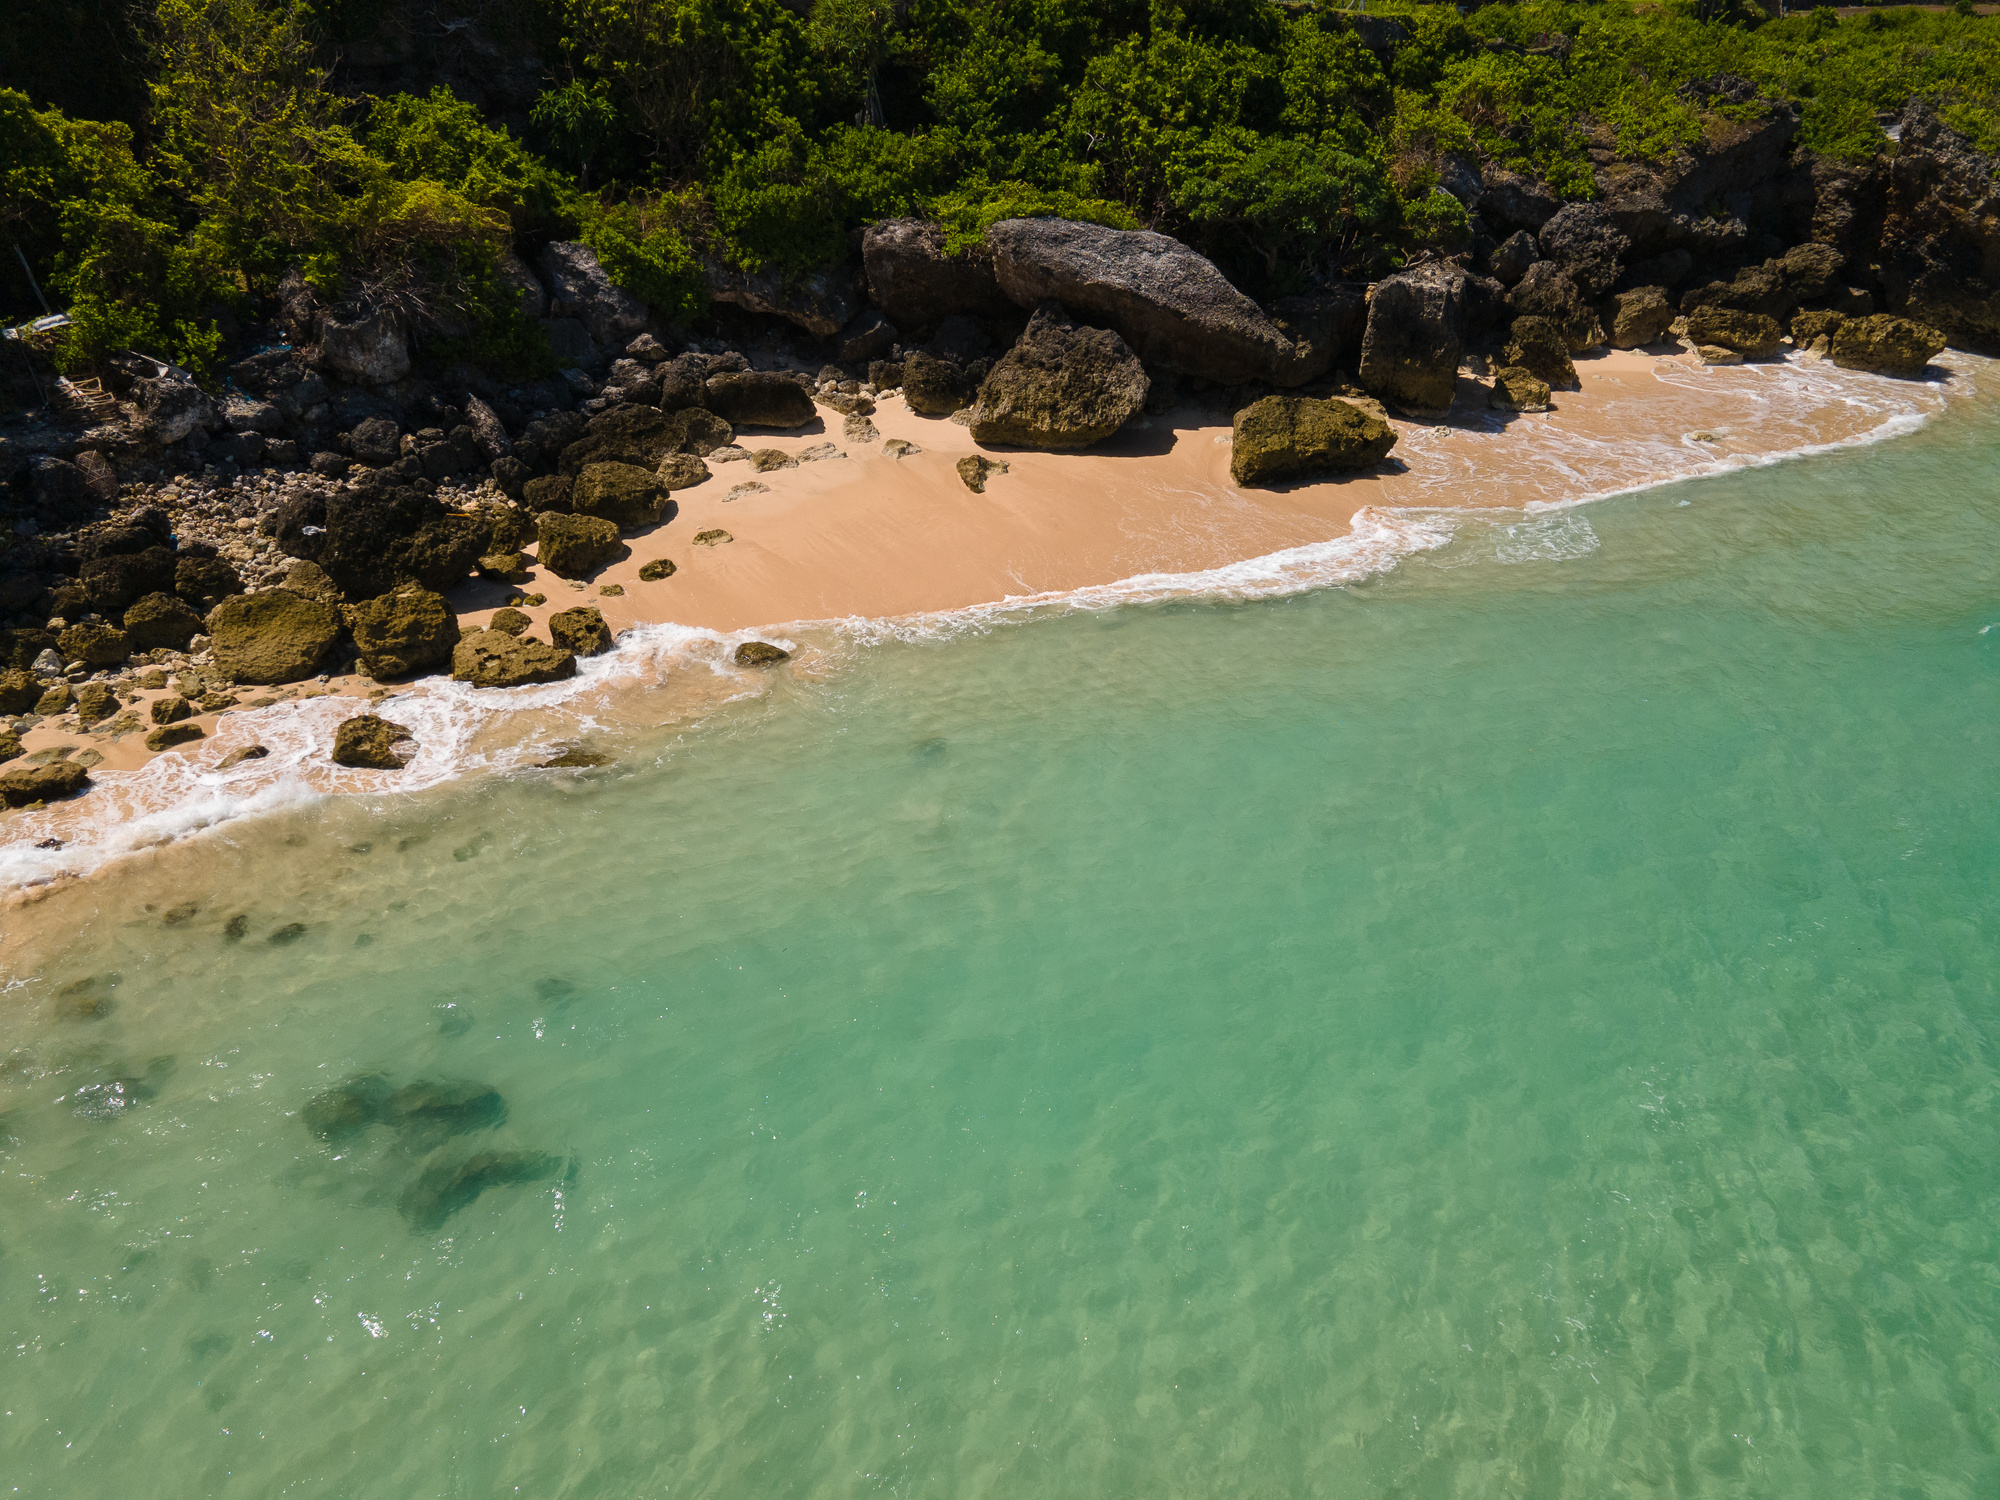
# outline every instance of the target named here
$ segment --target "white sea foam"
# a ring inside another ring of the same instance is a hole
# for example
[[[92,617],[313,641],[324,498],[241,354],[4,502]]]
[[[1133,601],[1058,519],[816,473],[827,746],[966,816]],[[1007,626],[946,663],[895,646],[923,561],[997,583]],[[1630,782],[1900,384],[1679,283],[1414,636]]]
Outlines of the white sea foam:
[[[1886,382],[1806,358],[1713,370],[1660,361],[1653,377],[1710,410],[1721,392],[1738,404],[1729,420],[1701,436],[1607,437],[1549,422],[1523,430],[1494,414],[1474,413],[1454,427],[1401,423],[1398,454],[1423,501],[1454,499],[1494,483],[1485,462],[1530,463],[1537,496],[1510,515],[1432,503],[1359,510],[1345,535],[1207,569],[1143,574],[1104,584],[1021,595],[947,611],[888,619],[850,617],[728,633],[668,623],[628,630],[612,653],[584,661],[570,682],[496,692],[431,678],[387,700],[377,710],[413,731],[419,751],[400,774],[344,770],[328,760],[337,725],[368,706],[360,699],[328,697],[226,715],[213,738],[130,771],[100,773],[85,800],[10,819],[0,851],[0,890],[87,874],[112,860],[230,824],[334,796],[411,794],[466,776],[531,767],[557,746],[601,729],[644,722],[633,706],[700,673],[700,702],[710,706],[760,692],[769,677],[734,667],[734,646],[755,636],[796,650],[800,634],[829,633],[852,646],[946,638],[1036,619],[1184,599],[1250,602],[1352,584],[1390,571],[1407,558],[1480,536],[1467,561],[1558,562],[1596,550],[1597,534],[1575,508],[1601,499],[1882,441],[1919,430],[1952,399],[1995,385],[1996,362],[1948,354],[1949,383]],[[1751,431],[1766,440],[1835,401],[1878,419],[1853,436],[1774,449],[1731,447],[1731,436]],[[214,767],[231,748],[260,742],[270,754],[222,772]],[[1519,494],[1518,471],[1503,481]]]

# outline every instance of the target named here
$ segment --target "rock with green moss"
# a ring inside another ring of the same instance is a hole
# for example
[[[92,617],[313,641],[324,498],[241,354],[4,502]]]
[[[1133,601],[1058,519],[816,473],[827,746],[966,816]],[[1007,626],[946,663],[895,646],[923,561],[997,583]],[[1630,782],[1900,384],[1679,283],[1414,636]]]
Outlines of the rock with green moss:
[[[22,807],[38,802],[58,800],[81,792],[89,780],[87,768],[70,760],[57,759],[34,765],[18,766],[0,774],[0,801],[11,807]]]
[[[108,624],[93,622],[83,622],[66,628],[59,638],[58,649],[65,662],[81,661],[94,669],[121,665],[131,653],[131,646],[128,638],[122,630]]]
[[[566,513],[571,511],[574,480],[571,475],[550,475],[529,481],[524,490],[524,503],[530,513],[537,516],[546,512]]]
[[[662,558],[649,561],[641,566],[638,575],[641,581],[651,582],[663,580],[672,576],[677,570],[675,563],[671,560]]]
[[[656,523],[667,492],[650,468],[621,462],[601,462],[585,465],[578,474],[570,496],[576,515],[600,517],[620,528],[635,528]]]
[[[503,631],[490,629],[469,632],[463,635],[453,653],[452,676],[477,687],[503,688],[568,680],[576,675],[576,657],[568,652],[526,636],[516,637]]]
[[[1509,366],[1497,371],[1488,398],[1488,405],[1495,410],[1514,412],[1541,412],[1549,410],[1551,405],[1549,384],[1529,370],[1518,366]]]
[[[564,474],[579,475],[587,466],[609,462],[651,470],[668,454],[680,450],[686,439],[686,425],[678,413],[668,414],[654,407],[626,405],[600,414],[590,420],[585,436],[564,448],[560,466]]]
[[[345,720],[336,728],[332,759],[336,764],[354,768],[401,770],[417,751],[417,744],[407,727],[371,714],[364,714]]]
[[[35,702],[33,712],[41,717],[47,718],[66,712],[74,701],[74,691],[68,683],[56,683],[45,691]]]
[[[1385,458],[1398,441],[1394,429],[1386,422],[1345,401],[1274,395],[1263,399],[1235,414],[1231,473],[1237,485],[1259,485],[1323,474],[1369,470]]]
[[[1109,437],[1142,410],[1151,385],[1136,355],[1114,331],[1075,324],[1057,304],[1045,303],[1036,310],[1022,336],[982,382],[968,422],[974,441],[1053,450],[1080,449]]]
[[[1524,369],[1551,388],[1577,389],[1579,383],[1571,354],[1560,330],[1550,320],[1537,316],[1524,316],[1515,320],[1510,329],[1510,339],[1504,353],[1508,366]]]
[[[701,457],[691,453],[674,453],[661,460],[655,472],[655,478],[667,491],[676,491],[694,487],[711,477],[711,470]]]
[[[718,413],[698,406],[671,413],[679,434],[677,450],[698,457],[703,457],[733,442],[735,434],[731,422]]]
[[[553,614],[548,621],[551,638],[557,648],[569,651],[580,657],[604,654],[613,648],[612,634],[600,611],[595,606],[583,605]]]
[[[1718,347],[1741,355],[1747,360],[1766,360],[1778,355],[1784,335],[1783,329],[1774,318],[1762,313],[1704,305],[1688,315],[1685,325],[1687,338],[1698,346]]]
[[[520,610],[510,607],[504,607],[494,612],[490,619],[488,628],[513,636],[519,636],[529,629],[532,623],[531,617]]]
[[[201,727],[191,722],[181,722],[162,726],[154,729],[146,735],[144,743],[148,750],[157,753],[184,744],[203,739],[205,734]]]
[[[269,685],[297,682],[318,674],[339,638],[342,620],[334,606],[323,599],[305,597],[284,587],[251,595],[233,596],[217,606],[206,621],[214,656],[220,671],[240,683]]]
[[[1794,314],[1789,325],[1789,331],[1795,346],[1804,349],[1811,348],[1821,340],[1826,339],[1847,320],[1841,312],[1828,309],[1801,310]]]
[[[357,671],[378,681],[397,680],[448,666],[461,632],[455,615],[441,594],[410,585],[394,593],[382,595],[345,609],[358,654]]]
[[[733,542],[733,535],[719,527],[697,531],[693,539],[694,544],[702,546],[714,546]]]
[[[121,705],[116,692],[109,684],[101,682],[87,682],[77,691],[76,714],[82,723],[89,725],[110,718],[118,712]]]
[[[22,756],[24,746],[20,738],[12,729],[0,730],[0,764]]]
[[[788,429],[806,425],[816,418],[815,403],[803,384],[786,374],[769,371],[746,371],[716,374],[706,382],[706,406],[737,428],[746,426]]]
[[[957,473],[968,490],[976,494],[983,493],[987,479],[994,475],[1008,472],[1010,466],[1007,461],[993,458],[983,454],[974,454],[960,458],[955,465]]]
[[[909,355],[903,364],[901,384],[905,399],[912,411],[931,416],[948,416],[971,403],[975,395],[974,386],[958,366],[925,353],[917,352]]]
[[[150,707],[150,718],[155,725],[163,725],[181,722],[193,717],[194,707],[186,697],[175,694],[156,699]]]
[[[761,641],[748,641],[739,645],[733,657],[738,666],[750,668],[774,665],[790,658],[790,653],[773,644]]]
[[[1617,294],[1612,303],[1610,342],[1612,347],[1625,350],[1637,349],[1666,339],[1676,315],[1663,287],[1645,286]]]
[[[1843,368],[1904,377],[1921,376],[1932,358],[1944,350],[1946,336],[1930,325],[1884,313],[1844,320],[1829,336],[1829,350],[1834,363]]]
[[[0,670],[0,714],[9,715],[24,714],[33,711],[43,692],[42,685],[24,670]]]
[[[185,651],[193,636],[202,632],[204,620],[174,594],[157,592],[143,597],[129,607],[124,615],[124,630],[134,651],[166,650]]]
[[[601,517],[557,514],[550,513],[539,518],[538,560],[542,566],[564,578],[583,579],[620,556],[623,550],[617,525]]]

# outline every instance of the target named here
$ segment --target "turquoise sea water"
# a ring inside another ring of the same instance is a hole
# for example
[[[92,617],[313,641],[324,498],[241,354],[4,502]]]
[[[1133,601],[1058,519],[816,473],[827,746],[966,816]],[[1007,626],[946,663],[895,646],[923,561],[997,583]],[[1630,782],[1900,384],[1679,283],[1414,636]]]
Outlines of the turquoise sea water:
[[[1180,602],[875,648],[582,777],[473,781],[401,801],[341,800],[232,829],[5,919],[74,923],[0,1014],[0,1479],[9,1494],[715,1496],[1982,1497],[2000,1493],[2000,1121],[1994,1069],[2000,851],[2000,456],[1989,418],[1961,412],[1904,441],[1492,525],[1363,586],[1256,604]],[[358,1073],[493,1085],[506,1117],[469,1105],[463,1133],[371,1125],[329,1147],[300,1115],[315,1095]],[[438,1182],[487,1151],[538,1180],[494,1186],[442,1219]]]

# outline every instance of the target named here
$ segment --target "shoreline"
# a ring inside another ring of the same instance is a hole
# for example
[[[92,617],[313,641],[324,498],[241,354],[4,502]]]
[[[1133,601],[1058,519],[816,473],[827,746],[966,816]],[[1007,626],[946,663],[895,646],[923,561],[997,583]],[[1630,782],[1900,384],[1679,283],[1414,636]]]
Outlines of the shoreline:
[[[535,568],[525,585],[469,581],[450,596],[464,630],[480,628],[508,598],[542,592],[547,602],[526,609],[544,639],[548,615],[585,603],[598,606],[620,643],[568,683],[484,691],[436,677],[385,687],[355,676],[254,692],[275,704],[196,717],[208,738],[154,755],[137,732],[99,743],[40,724],[23,742],[26,753],[81,741],[102,756],[83,798],[9,816],[0,845],[0,900],[16,904],[147,848],[325,794],[411,793],[481,770],[527,770],[555,749],[600,737],[702,719],[726,702],[764,693],[769,675],[727,660],[738,640],[769,637],[789,647],[826,632],[858,645],[1065,607],[1095,608],[1176,596],[1265,597],[1358,581],[1452,539],[1455,513],[1526,516],[1698,477],[1881,440],[1923,427],[1952,401],[1981,394],[1988,361],[1955,360],[1946,381],[1899,382],[1810,361],[1705,368],[1686,356],[1614,351],[1578,361],[1581,391],[1558,393],[1554,412],[1517,416],[1486,410],[1483,384],[1464,376],[1452,417],[1430,423],[1392,417],[1399,444],[1379,471],[1267,489],[1239,490],[1229,481],[1229,424],[1215,414],[1180,409],[1082,454],[980,449],[957,422],[915,415],[895,396],[878,403],[874,441],[833,444],[846,454],[759,474],[745,461],[721,463],[656,526],[628,538],[629,555],[580,585]],[[326,759],[335,725],[368,710],[409,724],[421,750],[402,772],[344,771]],[[973,495],[952,466],[976,450],[1006,458],[1011,467]],[[795,453],[830,440],[828,431],[742,435],[743,447]],[[840,647],[809,642],[786,670],[820,673]],[[223,772],[210,769],[229,749],[257,742],[273,753]],[[677,564],[672,578],[641,583],[639,567],[662,556]],[[899,460],[880,451],[894,437],[925,450]],[[705,548],[691,538],[715,526],[735,540]],[[728,499],[747,480],[766,488]]]

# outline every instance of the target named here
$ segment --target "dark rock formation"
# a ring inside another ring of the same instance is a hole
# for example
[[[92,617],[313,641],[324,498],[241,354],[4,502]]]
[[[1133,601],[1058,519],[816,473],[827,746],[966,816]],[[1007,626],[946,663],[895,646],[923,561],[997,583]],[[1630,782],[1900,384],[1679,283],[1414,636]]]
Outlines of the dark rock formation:
[[[406,727],[370,714],[349,718],[337,727],[331,757],[334,763],[345,767],[385,770],[400,770],[416,752],[416,742]]]
[[[1594,299],[1609,291],[1620,275],[1622,260],[1631,247],[1631,238],[1620,228],[1612,210],[1602,203],[1581,203],[1566,205],[1548,220],[1539,233],[1539,243],[1544,256],[1558,264],[1585,298]]]
[[[1667,335],[1676,316],[1663,287],[1646,286],[1619,293],[1613,300],[1608,341],[1613,348],[1629,350],[1639,348],[1663,340]]]
[[[927,338],[943,319],[954,314],[993,316],[1004,314],[1010,307],[995,278],[992,256],[983,244],[956,255],[945,254],[945,231],[936,223],[901,218],[877,222],[867,229],[863,238],[863,261],[870,295],[874,303],[897,328],[916,338]]]
[[[490,541],[488,527],[475,517],[449,512],[432,497],[409,488],[379,488],[343,492],[327,502],[325,529],[315,560],[348,598],[370,598],[409,582],[437,592],[448,590],[471,572]]]
[[[619,556],[623,550],[617,525],[603,518],[549,513],[538,518],[538,559],[541,565],[564,578],[582,579]]]
[[[790,658],[790,653],[772,644],[761,641],[750,641],[739,644],[734,655],[735,664],[744,667],[759,667],[777,664]]]
[[[649,313],[642,301],[614,285],[588,246],[575,242],[555,242],[546,245],[536,262],[549,291],[551,315],[556,318],[574,318],[582,324],[596,344],[606,348],[621,348],[645,328]]]
[[[456,1212],[472,1204],[487,1188],[548,1180],[563,1172],[563,1159],[547,1154],[515,1151],[501,1152],[479,1152],[459,1163],[437,1163],[427,1167],[398,1196],[398,1209],[416,1232],[432,1232],[442,1227]]]
[[[447,666],[461,633],[455,615],[441,595],[412,585],[347,608],[345,612],[359,656],[356,670],[378,681],[396,680]]]
[[[820,339],[833,336],[854,318],[857,306],[852,270],[842,268],[824,268],[800,278],[789,278],[774,270],[750,272],[710,259],[704,269],[711,299],[794,323]]]
[[[1493,409],[1512,412],[1538,412],[1550,410],[1550,386],[1529,370],[1518,366],[1509,366],[1497,371],[1488,396],[1488,404]]]
[[[1764,314],[1717,307],[1702,307],[1690,314],[1686,321],[1687,337],[1696,344],[1718,347],[1754,360],[1768,359],[1778,354],[1784,332],[1776,320]]]
[[[1398,437],[1389,424],[1345,401],[1269,396],[1235,414],[1231,475],[1238,485],[1258,485],[1328,473],[1346,473],[1372,468],[1392,450]]]
[[[85,622],[63,630],[57,647],[65,662],[80,661],[91,667],[112,667],[122,664],[130,653],[131,647],[129,640],[123,631],[106,624]]]
[[[596,516],[624,529],[650,525],[657,521],[667,493],[650,468],[619,462],[598,462],[585,465],[577,476],[571,498],[574,512],[579,516]]]
[[[1360,384],[1371,394],[1389,404],[1416,412],[1439,413],[1450,409],[1464,346],[1462,315],[1464,274],[1455,267],[1433,263],[1386,278],[1374,287],[1359,367]]]
[[[971,403],[974,396],[974,386],[959,366],[923,352],[914,352],[908,356],[903,366],[900,381],[905,399],[912,411],[931,416],[948,416]]]
[[[1533,264],[1509,295],[1509,303],[1515,317],[1530,316],[1545,318],[1559,330],[1570,352],[1581,353],[1603,342],[1603,333],[1595,313],[1570,277],[1552,262],[1544,260]]]
[[[1944,125],[1930,102],[1916,99],[1904,108],[1897,152],[1889,167],[1879,254],[1891,311],[1939,330],[1953,346],[2000,356],[2000,229],[1996,229],[1996,203],[2000,203],[2000,183],[1994,159],[1974,150],[1969,139]]]
[[[502,688],[567,680],[576,676],[576,659],[572,654],[525,636],[514,636],[496,628],[465,633],[453,651],[452,678],[480,687]]]
[[[348,379],[371,385],[386,385],[410,373],[411,363],[408,336],[392,311],[360,302],[342,304],[321,314],[318,329],[320,363],[329,370]]]
[[[811,394],[795,379],[775,372],[754,371],[710,376],[706,386],[708,409],[737,427],[797,428],[812,422],[816,414]]]
[[[158,649],[184,651],[195,634],[202,633],[203,618],[173,593],[157,592],[142,597],[125,611],[124,628],[132,649],[140,652]]]
[[[144,743],[147,750],[156,753],[205,738],[205,732],[196,724],[189,722],[177,722],[153,729],[145,737]]]
[[[638,466],[650,470],[686,442],[687,420],[680,412],[670,413],[644,406],[625,406],[612,409],[592,418],[584,435],[561,450],[561,472],[574,476],[587,464],[611,462]]]
[[[354,1136],[380,1120],[383,1104],[391,1092],[388,1080],[379,1073],[350,1078],[335,1088],[314,1096],[301,1111],[302,1122],[314,1136],[330,1143],[338,1143]]]
[[[1922,376],[1931,359],[1946,348],[1946,338],[1940,330],[1912,320],[1883,314],[1847,319],[1839,323],[1829,334],[1829,354],[1840,367],[1906,377]]]
[[[581,657],[604,654],[613,648],[612,633],[598,608],[589,604],[552,614],[548,623],[550,634],[555,646]]]
[[[712,476],[708,466],[701,458],[689,453],[670,454],[660,461],[654,476],[662,487],[671,492],[695,487]]]
[[[1057,303],[1046,303],[1037,308],[1019,341],[990,371],[979,390],[968,424],[975,441],[1048,449],[1082,448],[1110,436],[1143,408],[1150,384],[1136,356],[1115,332],[1075,325]]]
[[[1575,390],[1579,385],[1575,368],[1565,341],[1554,324],[1541,317],[1521,317],[1513,323],[1505,355],[1507,364],[1523,368],[1550,387]]]
[[[678,568],[671,560],[662,558],[649,561],[641,566],[639,573],[640,580],[646,582],[661,581],[674,575]]]
[[[282,684],[317,675],[340,634],[340,619],[332,605],[279,588],[252,595],[236,596],[225,600],[208,616],[207,629],[218,668],[239,682],[254,684]]]

